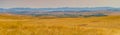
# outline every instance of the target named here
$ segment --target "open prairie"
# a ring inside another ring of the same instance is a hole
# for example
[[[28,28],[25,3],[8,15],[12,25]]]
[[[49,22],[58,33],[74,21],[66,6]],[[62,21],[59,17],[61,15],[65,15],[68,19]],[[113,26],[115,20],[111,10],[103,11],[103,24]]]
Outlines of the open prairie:
[[[59,18],[45,19],[40,18],[36,17],[24,16],[17,16],[11,15],[13,16],[9,15],[0,15],[0,35],[120,35],[120,16],[110,16],[96,17],[82,18],[84,17],[76,18]]]

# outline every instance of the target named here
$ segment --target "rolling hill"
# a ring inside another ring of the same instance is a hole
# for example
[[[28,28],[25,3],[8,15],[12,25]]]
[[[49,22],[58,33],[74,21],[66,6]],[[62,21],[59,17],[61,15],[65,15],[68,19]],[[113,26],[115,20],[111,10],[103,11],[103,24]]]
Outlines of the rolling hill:
[[[3,14],[5,15],[2,14],[2,16],[0,16],[0,35],[120,35],[120,29],[119,25],[120,27],[120,21],[119,23],[120,19],[120,16],[108,16],[96,17],[82,18],[84,17],[78,18],[62,18],[48,19],[41,19],[43,18],[35,19],[39,17],[36,17],[32,18],[34,17],[24,16],[10,15],[6,14],[8,15]],[[17,17],[22,17],[22,19],[20,18]],[[33,19],[30,19],[31,18]],[[19,19],[21,20],[18,20]]]
[[[119,23],[120,19],[120,10],[119,8],[103,7],[87,8],[74,8],[65,7],[61,8],[10,8],[8,9],[0,8],[0,35],[120,35],[120,21]]]

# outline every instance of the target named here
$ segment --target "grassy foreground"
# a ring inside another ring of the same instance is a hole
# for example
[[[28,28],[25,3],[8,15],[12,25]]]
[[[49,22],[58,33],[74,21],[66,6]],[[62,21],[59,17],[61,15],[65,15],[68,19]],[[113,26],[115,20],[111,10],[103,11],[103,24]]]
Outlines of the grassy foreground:
[[[0,35],[120,35],[120,16],[111,16],[97,17],[83,18],[62,18],[48,19],[38,19],[34,17],[34,18],[25,17],[19,18],[21,17],[9,16],[0,16]]]

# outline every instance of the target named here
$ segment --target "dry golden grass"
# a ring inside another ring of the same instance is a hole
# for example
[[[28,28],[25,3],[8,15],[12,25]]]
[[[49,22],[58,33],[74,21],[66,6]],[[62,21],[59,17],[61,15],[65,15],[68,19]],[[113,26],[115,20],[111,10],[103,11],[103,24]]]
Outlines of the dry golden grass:
[[[22,19],[20,18],[14,18],[15,16],[14,17],[8,16],[10,17],[9,19],[7,15],[6,17],[2,17],[0,20],[0,35],[120,35],[120,21],[119,23],[120,19],[120,16],[111,16],[97,17],[83,18],[62,18],[48,19],[37,19],[35,18],[34,20],[33,16],[30,20],[30,17],[28,20],[28,16],[26,19],[26,17],[22,17]]]

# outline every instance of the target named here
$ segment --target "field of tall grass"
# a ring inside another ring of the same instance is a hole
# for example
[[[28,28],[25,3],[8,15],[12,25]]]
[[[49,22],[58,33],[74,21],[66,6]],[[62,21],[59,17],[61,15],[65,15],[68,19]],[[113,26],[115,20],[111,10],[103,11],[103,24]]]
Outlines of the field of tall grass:
[[[96,17],[82,18],[84,17],[76,18],[59,18],[47,19],[43,19],[35,17],[22,17],[24,16],[19,17],[13,16],[0,16],[0,35],[120,35],[120,16],[110,16]]]

